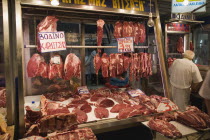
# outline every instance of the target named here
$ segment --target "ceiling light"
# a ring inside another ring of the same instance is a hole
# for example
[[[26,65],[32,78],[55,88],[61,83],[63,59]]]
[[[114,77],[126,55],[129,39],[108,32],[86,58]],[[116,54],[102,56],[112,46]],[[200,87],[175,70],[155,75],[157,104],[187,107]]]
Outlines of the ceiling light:
[[[150,6],[149,19],[147,23],[148,27],[153,27],[154,26],[154,22],[152,18],[151,5],[151,0],[150,1]]]
[[[56,6],[60,5],[59,4],[59,0],[52,0],[51,3],[51,5]]]

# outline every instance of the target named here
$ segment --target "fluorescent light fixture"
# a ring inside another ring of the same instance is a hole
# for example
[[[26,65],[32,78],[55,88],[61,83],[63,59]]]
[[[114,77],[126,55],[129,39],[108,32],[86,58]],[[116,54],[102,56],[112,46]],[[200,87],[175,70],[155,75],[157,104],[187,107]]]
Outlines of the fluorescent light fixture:
[[[56,6],[60,5],[59,4],[59,0],[52,0],[51,3],[51,5]]]

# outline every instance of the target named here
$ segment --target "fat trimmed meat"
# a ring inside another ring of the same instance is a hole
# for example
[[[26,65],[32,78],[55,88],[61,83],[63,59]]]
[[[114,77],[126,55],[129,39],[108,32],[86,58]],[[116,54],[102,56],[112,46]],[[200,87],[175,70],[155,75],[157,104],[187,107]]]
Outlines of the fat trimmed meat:
[[[101,107],[97,107],[97,109],[96,107],[94,111],[96,118],[102,119],[103,118],[108,118],[109,116],[109,111],[105,108]]]
[[[118,20],[115,24],[114,31],[114,36],[117,40],[117,38],[121,38],[122,36],[123,28],[123,24],[119,21]]]
[[[127,104],[115,104],[117,105],[113,106],[111,110],[110,111],[110,112],[115,113],[119,113],[119,111],[125,108],[131,106]]]
[[[96,101],[98,102],[96,103],[98,107],[109,108],[107,107],[111,107],[115,104],[114,103],[111,99],[105,98],[100,98]]]
[[[109,56],[105,53],[103,53],[101,60],[102,64],[101,67],[102,71],[102,75],[104,78],[109,77]]]
[[[88,113],[92,111],[92,109],[91,105],[90,105],[87,103],[83,104],[81,104],[76,108],[81,109],[79,110],[86,112],[84,113]]]
[[[102,63],[101,58],[98,52],[94,57],[94,61],[93,59],[94,63],[94,66],[96,74],[97,76],[98,74],[98,73],[101,67]]]
[[[117,65],[116,54],[113,53],[109,55],[110,59],[110,64],[109,69],[110,73],[110,77],[116,77],[117,73]]]
[[[88,117],[86,113],[83,111],[77,108],[75,108],[75,110],[74,108],[72,112],[76,114],[77,115],[77,119],[78,123],[82,123],[87,122]]]

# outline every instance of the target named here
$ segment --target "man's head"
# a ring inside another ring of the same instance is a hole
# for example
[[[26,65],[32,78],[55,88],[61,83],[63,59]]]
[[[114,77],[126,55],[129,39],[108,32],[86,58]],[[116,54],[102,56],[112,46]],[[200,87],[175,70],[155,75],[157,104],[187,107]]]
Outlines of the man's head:
[[[192,60],[194,58],[195,54],[194,52],[190,50],[186,50],[182,55],[183,55],[183,58],[188,58],[186,59]]]

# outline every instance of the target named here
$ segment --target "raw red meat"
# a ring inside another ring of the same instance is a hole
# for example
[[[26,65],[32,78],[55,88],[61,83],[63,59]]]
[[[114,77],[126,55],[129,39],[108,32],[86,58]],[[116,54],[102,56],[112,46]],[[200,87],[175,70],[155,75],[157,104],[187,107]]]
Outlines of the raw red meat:
[[[148,62],[147,65],[148,63],[148,68],[147,77],[152,75],[152,58],[151,54],[148,53],[147,56],[148,54]]]
[[[139,25],[138,24],[140,23],[134,23],[133,29],[134,35],[134,42],[137,46],[138,45],[140,37],[140,32]]]
[[[134,67],[134,60],[133,62],[134,58],[133,60],[134,57],[132,53],[131,56],[131,61],[129,73],[129,80],[132,81],[133,81]]]
[[[123,59],[124,55],[121,53],[117,54],[115,54],[117,66],[117,75],[121,75],[124,71],[123,64]]]
[[[117,119],[122,120],[120,119],[125,119],[129,117],[129,114],[135,109],[132,107],[128,107],[126,108],[125,108],[119,111],[119,116],[118,114]]]
[[[48,78],[48,66],[45,61],[43,57],[39,54],[35,53],[30,59],[27,65],[27,69],[28,77],[33,77],[40,76],[44,78]]]
[[[123,59],[123,63],[124,71],[128,71],[128,69],[130,65],[131,61],[130,57],[124,55]]]
[[[184,41],[182,37],[178,37],[180,38],[178,39],[176,47],[177,47],[177,51],[180,53],[184,53]]]
[[[134,28],[133,22],[129,22],[129,24],[128,28],[129,26],[128,31],[128,37],[134,37],[133,27]]]
[[[109,69],[110,73],[110,77],[116,77],[117,71],[117,65],[116,56],[113,52],[111,55],[110,53],[110,64]]]
[[[88,117],[86,113],[83,111],[79,109],[75,108],[72,112],[76,114],[77,115],[77,119],[78,123],[82,123],[87,122]]]
[[[0,86],[0,109],[1,107],[5,108],[6,106],[6,89],[5,88],[1,88]]]
[[[139,76],[138,75],[138,71],[140,68],[139,60],[138,53],[134,53],[133,56],[133,74],[136,79],[140,79],[138,78]]]
[[[96,103],[98,107],[109,108],[107,107],[112,107],[114,104],[115,103],[111,100],[107,98],[100,98],[96,101],[98,102]]]
[[[94,61],[93,59],[94,63],[94,66],[96,74],[97,76],[99,71],[99,70],[101,67],[102,63],[101,58],[98,52],[94,57]]]
[[[95,93],[97,94],[93,94],[90,99],[92,102],[97,101],[99,98],[104,97],[106,96],[99,94]]]
[[[178,138],[182,137],[182,135],[176,127],[172,124],[166,121],[161,120],[157,119],[151,119],[148,124],[149,127],[153,130],[157,131],[166,136],[170,138]]]
[[[156,119],[158,119],[163,120],[168,122],[172,121],[176,120],[175,119],[174,115],[170,114],[167,112],[165,112],[165,113],[156,117]]]
[[[28,106],[25,107],[26,111],[26,118],[29,123],[30,121],[30,124],[32,124],[36,123],[41,119],[42,115],[41,111],[36,111],[30,110],[32,109]]]
[[[57,19],[53,16],[48,16],[40,22],[37,26],[37,42],[38,46],[37,49],[39,51],[41,51],[41,48],[39,39],[38,32],[57,32],[57,23],[58,19]]]
[[[114,36],[117,40],[117,38],[121,38],[122,36],[123,28],[123,24],[119,21],[118,20],[115,24],[114,31]]]
[[[110,112],[115,113],[117,113],[121,110],[125,108],[131,106],[127,104],[115,104],[117,105],[113,106],[111,110],[110,111]]]
[[[96,118],[102,119],[103,118],[108,118],[109,114],[109,111],[105,108],[101,107],[97,107],[97,109],[96,107],[94,111]]]
[[[103,34],[103,27],[105,23],[102,19],[98,19],[100,20],[97,20],[97,46],[101,46],[102,42]]]
[[[31,137],[27,137],[20,140],[46,140],[46,138],[39,136],[29,136]]]
[[[102,76],[106,78],[107,77],[109,77],[109,56],[105,53],[104,52],[101,59],[102,65],[101,64],[102,72]]]
[[[74,94],[70,91],[62,90],[64,91],[59,91],[51,93],[47,93],[43,95],[48,99],[52,100],[53,101],[61,101],[61,102],[70,98],[70,97]]]
[[[145,25],[143,24],[139,24],[140,36],[139,41],[140,43],[144,43],[146,39],[146,32]]]
[[[50,60],[49,67],[49,71],[48,75],[49,79],[59,78],[63,78],[64,74],[64,65],[62,59],[60,55],[53,55]]]
[[[88,103],[84,103],[86,104],[81,104],[76,108],[81,109],[79,110],[86,112],[84,113],[88,113],[91,112],[92,108]]]
[[[28,130],[25,135],[25,137],[27,137],[35,135],[36,136],[37,135],[38,137],[39,133],[39,128],[38,124],[35,124],[31,125],[31,126]]]
[[[64,66],[65,78],[65,80],[69,80],[73,77],[80,78],[81,76],[81,62],[80,60],[75,54],[71,53],[67,55]]]
[[[129,22],[125,21],[124,20],[123,25],[122,37],[133,37],[133,22]]]

